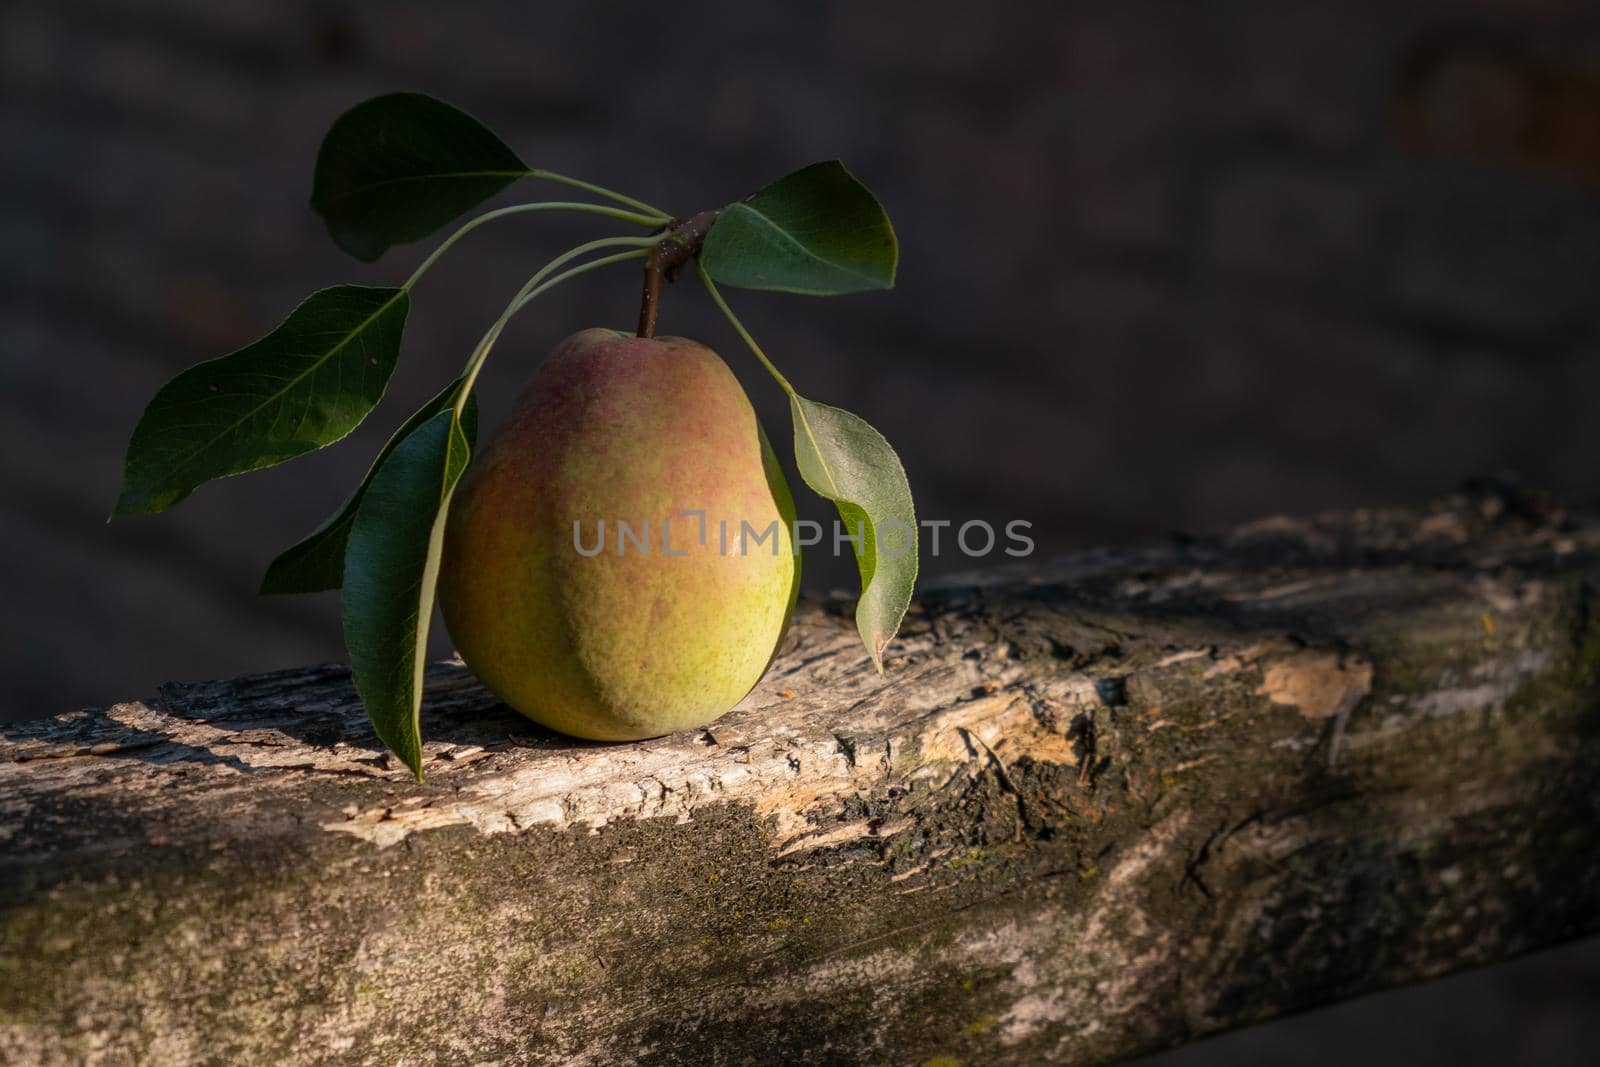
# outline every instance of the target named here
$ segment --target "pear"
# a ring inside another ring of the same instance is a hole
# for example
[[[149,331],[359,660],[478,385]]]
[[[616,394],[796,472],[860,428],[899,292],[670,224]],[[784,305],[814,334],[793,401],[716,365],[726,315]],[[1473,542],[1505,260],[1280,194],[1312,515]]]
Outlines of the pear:
[[[765,672],[784,634],[797,595],[800,564],[792,542],[794,514],[791,492],[745,393],[723,359],[698,342],[670,337],[648,339],[592,328],[563,341],[534,375],[504,426],[474,459],[452,499],[437,590],[448,630],[466,664],[504,702],[540,724],[579,738],[613,741],[641,739],[705,725],[738,704]]]

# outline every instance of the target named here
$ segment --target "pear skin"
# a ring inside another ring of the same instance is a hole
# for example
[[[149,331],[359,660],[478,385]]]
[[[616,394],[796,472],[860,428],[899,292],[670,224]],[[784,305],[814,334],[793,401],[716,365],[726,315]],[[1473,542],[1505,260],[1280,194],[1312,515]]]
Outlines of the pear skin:
[[[563,341],[534,375],[506,423],[474,459],[451,503],[437,591],[448,630],[465,662],[494,694],[532,720],[578,738],[613,741],[643,739],[707,724],[735,706],[760,679],[783,637],[798,591],[799,561],[792,544],[794,505],[782,472],[740,384],[720,356],[697,342],[669,337],[649,339],[594,328]]]

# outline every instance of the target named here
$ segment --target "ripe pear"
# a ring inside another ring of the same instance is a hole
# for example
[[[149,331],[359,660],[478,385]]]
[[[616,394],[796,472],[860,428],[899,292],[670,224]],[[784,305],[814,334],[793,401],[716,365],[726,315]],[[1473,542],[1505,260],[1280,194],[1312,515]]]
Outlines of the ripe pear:
[[[682,338],[644,338],[592,328],[563,341],[534,375],[505,425],[474,458],[451,502],[437,590],[448,629],[462,658],[490,690],[526,717],[580,739],[638,740],[704,725],[734,707],[765,673],[787,626],[798,589],[799,561],[793,547],[794,508],[786,481],[745,393],[727,365],[710,348]]]

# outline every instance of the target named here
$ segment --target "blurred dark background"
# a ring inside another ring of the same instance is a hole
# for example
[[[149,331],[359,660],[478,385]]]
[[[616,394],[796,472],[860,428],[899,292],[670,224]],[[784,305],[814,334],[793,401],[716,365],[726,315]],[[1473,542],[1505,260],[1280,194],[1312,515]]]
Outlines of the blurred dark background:
[[[343,445],[276,470],[206,487],[166,516],[107,524],[125,443],[143,403],[172,373],[260,336],[312,289],[340,281],[397,283],[423,252],[401,248],[369,268],[340,255],[306,205],[317,142],[338,112],[368,95],[402,87],[433,92],[477,114],[535,165],[594,179],[683,213],[724,202],[813,159],[841,156],[887,203],[903,244],[896,291],[830,301],[732,292],[737,308],[802,391],[860,412],[897,444],[925,517],[1031,520],[1041,553],[1332,507],[1420,502],[1473,476],[1509,472],[1578,504],[1593,498],[1600,431],[1600,5],[1544,2],[952,2],[643,5],[212,0],[9,0],[0,15],[0,469],[5,720],[145,695],[159,684],[343,658],[336,597],[256,599],[261,568],[341,501],[394,423],[450,376],[520,280],[553,253],[593,233],[592,220],[509,219],[466,240],[419,287],[401,368],[379,413]],[[1600,1039],[1600,953],[1583,948],[1397,997],[1223,1040],[1169,1062],[1332,1063],[1335,1053],[1394,1063],[1563,1062]],[[481,383],[490,426],[545,350],[578,327],[632,324],[637,276],[618,267],[550,296],[507,332]],[[696,288],[668,289],[661,328],[708,340],[739,370],[770,428],[785,426],[779,398]],[[848,584],[850,573],[822,564],[808,573],[811,588]],[[1540,995],[1499,996],[1521,965]],[[500,200],[562,193],[522,185]],[[1463,1009],[1479,1023],[1440,1029]],[[967,561],[927,560],[934,575]]]

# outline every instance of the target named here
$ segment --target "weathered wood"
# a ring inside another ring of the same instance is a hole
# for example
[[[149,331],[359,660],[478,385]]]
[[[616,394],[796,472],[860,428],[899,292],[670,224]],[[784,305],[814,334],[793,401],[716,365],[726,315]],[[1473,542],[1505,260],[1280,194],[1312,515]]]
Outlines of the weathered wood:
[[[781,659],[742,707],[707,730],[632,745],[587,745],[549,735],[496,706],[459,666],[437,665],[428,677],[427,784],[418,786],[375,745],[341,667],[166,688],[158,698],[6,728],[0,773],[0,1058],[9,1063],[372,1062],[748,1063],[1098,1063],[1281,1013],[1511,955],[1600,928],[1600,525],[1517,511],[1489,497],[1455,499],[1424,514],[1374,513],[1258,524],[1217,539],[1079,556],[1013,576],[989,574],[924,593],[882,679],[868,667],[841,602],[803,608]]]

